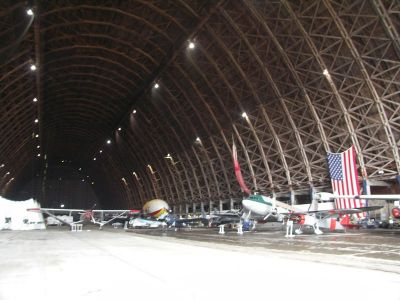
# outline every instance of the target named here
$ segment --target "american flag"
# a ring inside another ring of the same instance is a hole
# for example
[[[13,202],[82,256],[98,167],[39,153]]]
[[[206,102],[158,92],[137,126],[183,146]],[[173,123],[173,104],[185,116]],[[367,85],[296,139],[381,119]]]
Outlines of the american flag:
[[[356,154],[354,146],[341,153],[328,153],[328,162],[333,192],[338,195],[360,195],[360,187],[358,181],[358,173],[356,165]],[[348,198],[337,198],[335,201],[335,205],[337,209],[345,209],[363,207],[364,205],[364,201],[360,199]]]

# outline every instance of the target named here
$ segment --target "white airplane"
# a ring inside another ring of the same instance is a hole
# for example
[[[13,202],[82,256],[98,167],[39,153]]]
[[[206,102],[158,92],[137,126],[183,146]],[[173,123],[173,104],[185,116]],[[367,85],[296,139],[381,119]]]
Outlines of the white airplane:
[[[276,205],[276,199],[260,195],[250,195],[250,196],[242,200],[243,207],[249,214],[245,217],[250,219],[250,215],[256,215],[252,218],[265,220],[272,216],[278,221],[287,220],[293,221],[301,226],[295,232],[299,234],[303,233],[303,228],[308,227],[312,228],[315,234],[321,234],[323,233],[320,228],[327,229],[331,231],[340,230],[344,230],[351,226],[349,215],[382,208],[382,206],[374,206],[346,209],[334,209],[310,211],[300,211],[293,207],[290,209],[280,207]]]
[[[242,200],[242,206],[249,213],[245,217],[246,219],[250,219],[251,214],[256,215],[263,220],[267,220],[270,216],[274,217],[277,221],[285,220],[298,223],[300,226],[296,233],[301,234],[303,227],[309,227],[313,228],[315,234],[322,234],[321,228],[329,228],[331,231],[343,229],[347,226],[351,226],[349,214],[358,214],[372,210],[380,209],[382,207],[361,207],[346,209],[338,209],[311,211],[300,211],[294,207],[280,202],[278,206],[275,198],[273,198],[256,194],[251,194],[251,192],[244,182],[238,161],[236,147],[234,143],[232,150],[233,156],[234,169],[237,180],[242,190],[250,196]],[[330,200],[328,193],[319,193],[320,200]],[[339,198],[343,198],[341,195]]]
[[[54,208],[32,208],[26,210],[33,212],[44,213],[59,221],[61,223],[66,224],[72,227],[74,223],[75,224],[81,223],[85,221],[89,221],[100,226],[99,229],[102,229],[103,226],[113,221],[118,218],[124,217],[128,217],[128,215],[134,215],[139,213],[139,210],[125,209],[127,210],[108,210],[92,209],[88,210],[80,209],[68,209],[60,208],[62,209]],[[77,213],[81,215],[81,220],[73,222],[68,222],[63,218],[55,214],[59,214],[64,213],[71,215],[74,213]],[[113,217],[106,221],[98,221],[93,217],[97,213],[109,213],[113,215]]]

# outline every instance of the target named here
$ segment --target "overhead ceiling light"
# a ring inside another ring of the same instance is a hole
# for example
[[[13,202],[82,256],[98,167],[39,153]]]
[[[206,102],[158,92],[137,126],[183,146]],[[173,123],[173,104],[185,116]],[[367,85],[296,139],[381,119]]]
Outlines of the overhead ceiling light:
[[[194,49],[195,48],[195,44],[192,42],[190,42],[188,46],[189,49]]]
[[[9,171],[5,174],[9,175],[11,173]]]
[[[38,138],[39,136],[39,134],[36,134],[35,137]]]
[[[27,9],[26,13],[28,14],[26,15],[33,16],[33,10],[31,9]]]
[[[132,113],[135,114],[136,114],[137,111],[134,109]]]
[[[120,127],[119,126],[118,131],[121,131],[123,129]]]
[[[5,165],[6,164],[2,164],[1,163],[0,168],[3,168]]]
[[[96,157],[94,157],[93,160],[96,161]]]
[[[159,88],[159,84],[157,83],[155,83],[154,86],[155,89],[158,89]]]
[[[33,98],[33,102],[37,102],[39,100],[36,98],[37,97]]]
[[[40,157],[41,155],[42,154],[38,153],[37,156]]]
[[[62,204],[60,206],[61,208],[65,208],[63,207],[66,205]]]
[[[37,122],[40,120],[36,119],[34,121],[35,123],[39,123]]]
[[[40,147],[40,145],[39,145],[35,148],[39,149]]]
[[[243,112],[242,115],[243,118],[247,118],[248,117],[246,112]]]
[[[199,137],[197,137],[196,140],[196,142],[200,142],[201,141]]]
[[[328,76],[329,74],[328,70],[326,69],[323,70],[323,75]]]
[[[99,153],[102,153],[104,151],[100,150],[99,149]]]
[[[33,72],[34,71],[38,68],[33,64],[30,66],[30,68]]]
[[[109,138],[106,143],[109,144],[111,144],[111,140]]]

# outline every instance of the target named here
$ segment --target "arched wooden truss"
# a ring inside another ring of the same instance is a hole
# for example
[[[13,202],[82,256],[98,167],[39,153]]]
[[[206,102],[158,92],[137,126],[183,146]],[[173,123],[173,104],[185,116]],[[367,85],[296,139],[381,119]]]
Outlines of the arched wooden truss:
[[[400,173],[400,2],[396,0],[224,1],[144,1],[51,1],[37,0],[29,4],[25,1],[0,1],[0,54],[0,190],[3,195],[18,195],[19,189],[37,175],[43,191],[38,195],[44,202],[46,182],[52,175],[47,171],[66,159],[72,168],[80,168],[97,183],[94,188],[105,207],[139,206],[149,198],[160,197],[174,204],[203,202],[240,197],[241,192],[235,180],[230,148],[235,141],[246,182],[253,189],[284,193],[329,185],[326,158],[327,151],[339,152],[354,144],[357,152],[360,175],[369,179],[392,180]],[[30,6],[34,11],[33,17],[25,13]],[[32,63],[36,65],[36,71],[29,70]],[[188,47],[190,41],[195,44],[194,50]]]

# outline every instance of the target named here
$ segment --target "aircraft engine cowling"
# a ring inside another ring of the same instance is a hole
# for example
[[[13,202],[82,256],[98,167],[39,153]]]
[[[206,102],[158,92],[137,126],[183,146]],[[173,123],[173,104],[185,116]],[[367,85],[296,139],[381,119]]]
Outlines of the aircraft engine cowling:
[[[396,207],[392,209],[392,214],[394,218],[399,219],[400,217],[400,208]]]
[[[144,204],[143,209],[143,213],[148,216],[158,219],[162,219],[166,217],[168,215],[169,211],[169,206],[167,202],[163,200],[159,199],[154,199],[149,201],[148,201]]]

